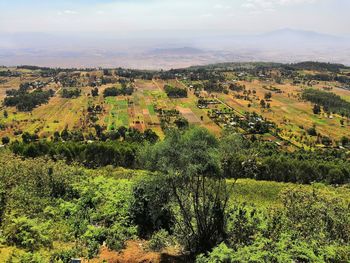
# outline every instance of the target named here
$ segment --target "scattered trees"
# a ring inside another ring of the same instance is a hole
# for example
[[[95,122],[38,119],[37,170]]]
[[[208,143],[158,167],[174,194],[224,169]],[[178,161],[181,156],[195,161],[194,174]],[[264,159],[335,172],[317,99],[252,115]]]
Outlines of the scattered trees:
[[[132,95],[133,91],[134,93],[134,88],[130,86],[123,85],[121,88],[113,87],[104,89],[103,96],[106,97],[113,96],[117,96],[124,95],[124,96],[128,95]]]
[[[62,95],[61,93],[62,98],[76,98],[80,96],[81,94],[81,90],[76,88],[74,89],[63,89],[62,91]]]
[[[37,90],[34,91],[29,93],[26,91],[20,91],[13,90],[12,92],[8,93],[6,98],[4,100],[4,105],[9,107],[13,107],[14,106],[20,111],[30,111],[34,109],[36,107],[48,102],[50,98],[54,95],[54,91],[52,90],[47,91]]]
[[[165,91],[168,96],[168,97],[175,98],[180,98],[187,97],[187,90],[183,88],[180,88],[169,85],[165,85],[164,88]]]

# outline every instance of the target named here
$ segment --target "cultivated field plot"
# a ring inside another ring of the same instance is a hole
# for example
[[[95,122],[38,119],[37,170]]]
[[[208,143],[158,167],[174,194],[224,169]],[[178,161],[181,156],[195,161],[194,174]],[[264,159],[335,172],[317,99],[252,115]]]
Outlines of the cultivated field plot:
[[[99,97],[94,98],[89,96],[90,88],[82,88],[82,95],[77,98],[67,99],[69,98],[61,98],[58,89],[55,96],[51,98],[47,104],[43,104],[35,108],[30,112],[21,112],[12,107],[5,109],[9,116],[6,118],[1,118],[2,123],[9,125],[6,130],[0,131],[0,136],[6,135],[13,138],[18,137],[13,134],[18,131],[36,133],[42,137],[47,137],[52,136],[55,131],[61,131],[66,128],[72,130],[85,129],[85,121],[87,113],[87,109],[88,105],[99,103],[100,99]],[[4,115],[5,108],[0,110],[0,116]]]
[[[338,146],[343,136],[350,137],[350,119],[335,113],[327,113],[323,108],[320,114],[313,114],[314,104],[300,99],[304,89],[311,88],[336,94],[346,101],[350,102],[350,87],[336,80],[322,81],[315,80],[309,81],[310,76],[317,74],[324,76],[323,71],[305,70],[295,71],[293,76],[281,77],[280,81],[275,80],[275,76],[289,73],[283,69],[273,69],[262,72],[246,72],[251,66],[237,72],[230,70],[219,73],[209,68],[205,70],[205,76],[189,69],[187,73],[178,73],[166,78],[154,74],[153,78],[141,76],[130,77],[130,72],[125,76],[117,70],[91,70],[87,71],[71,70],[56,71],[16,68],[0,68],[0,101],[5,98],[7,90],[19,88],[21,84],[30,84],[29,93],[38,90],[47,91],[51,89],[56,93],[47,104],[38,105],[30,112],[24,112],[12,107],[0,107],[0,136],[8,136],[12,138],[20,138],[22,132],[36,133],[40,136],[49,137],[56,131],[60,132],[64,129],[79,130],[85,134],[94,133],[96,123],[109,131],[122,126],[135,128],[141,131],[153,129],[160,137],[164,136],[162,128],[173,125],[175,120],[181,116],[188,120],[190,125],[205,127],[218,136],[224,126],[235,126],[233,118],[225,118],[225,111],[229,109],[242,119],[246,112],[255,113],[278,127],[278,135],[272,130],[259,137],[271,141],[285,141],[299,147],[327,146],[321,142],[322,137],[332,138],[332,146]],[[165,85],[187,90],[187,98],[169,98],[165,91]],[[121,89],[133,87],[133,92],[122,92],[117,94],[132,94],[104,98],[104,93],[107,87]],[[63,89],[81,89],[81,97],[61,98]],[[199,97],[215,101],[207,107],[198,107]],[[211,82],[223,89],[212,89],[205,85]],[[314,127],[318,133],[313,136],[307,131]],[[244,86],[244,90],[234,89],[230,85]],[[92,91],[93,87],[98,87],[98,94],[93,96]],[[350,71],[344,71],[342,77],[348,76]],[[98,112],[90,111],[99,105]],[[224,117],[219,122],[215,115]],[[264,97],[271,92],[272,98]],[[261,105],[263,99],[268,107]],[[34,86],[40,82],[43,86]],[[336,76],[328,72],[328,76]],[[238,132],[246,132],[238,128]],[[220,74],[220,80],[215,79]]]
[[[261,108],[260,101],[268,91],[263,87],[270,84],[257,81],[248,82],[248,81],[239,82],[246,86],[247,90],[256,90],[256,95],[252,97],[252,101],[234,98],[237,93],[231,91],[227,94],[219,93],[215,95],[222,101],[233,108],[240,113],[249,112],[255,112],[276,123],[281,130],[280,136],[302,146],[303,145],[293,140],[294,135],[304,135],[306,138],[305,130],[314,126],[322,134],[329,137],[334,138],[339,140],[342,136],[350,136],[350,123],[346,119],[344,127],[340,123],[343,117],[334,113],[329,116],[324,114],[318,115],[312,113],[313,104],[300,99],[300,95],[302,91],[303,86],[295,86],[289,83],[281,84],[272,84],[283,92],[281,93],[272,92],[272,99],[267,101],[270,105],[270,109]],[[334,87],[331,91],[346,100],[350,100],[350,91]],[[321,89],[330,83],[320,83],[312,88]]]
[[[122,98],[110,97],[105,98],[105,102],[108,106],[109,114],[105,119],[105,124],[107,125],[108,129],[109,130],[113,130],[121,126],[129,127],[128,102],[129,101]]]
[[[164,136],[160,126],[160,121],[156,109],[171,110],[175,109],[179,111],[182,116],[188,120],[190,124],[204,126],[217,133],[220,132],[220,128],[211,121],[202,110],[198,109],[197,104],[198,98],[194,96],[194,94],[190,92],[188,94],[188,98],[181,98],[173,99],[169,98],[164,91],[164,85],[169,84],[176,86],[180,86],[183,88],[187,88],[182,83],[175,81],[170,81],[154,80],[152,81],[140,80],[135,81],[136,90],[130,99],[133,103],[128,107],[130,108],[129,113],[130,125],[139,128],[146,129],[148,128],[154,130],[160,137]],[[203,121],[200,121],[202,117]]]

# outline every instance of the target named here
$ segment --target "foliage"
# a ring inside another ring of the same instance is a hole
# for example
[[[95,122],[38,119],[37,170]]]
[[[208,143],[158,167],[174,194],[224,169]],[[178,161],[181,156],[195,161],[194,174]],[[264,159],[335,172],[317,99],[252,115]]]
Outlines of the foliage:
[[[76,98],[80,96],[81,94],[81,90],[76,88],[74,89],[63,89],[62,91],[62,95],[61,93],[62,98]]]
[[[16,246],[33,251],[41,246],[49,247],[52,245],[47,228],[48,228],[47,224],[41,224],[24,216],[16,218],[10,218],[6,220],[10,221],[5,223],[6,225],[4,229],[4,235],[7,244]]]
[[[255,209],[244,206],[238,209],[231,222],[233,231],[229,233],[229,238],[226,242],[219,245],[206,255],[202,254],[198,256],[196,262],[301,262],[347,262],[350,256],[349,249],[349,204],[343,203],[343,201],[333,199],[329,196],[324,196],[318,191],[313,191],[291,188],[285,191],[282,195],[283,207],[275,207],[272,213],[267,213],[266,216],[256,214]]]
[[[2,137],[1,141],[3,145],[9,144],[10,142],[10,138],[7,136],[3,136],[5,137]]]
[[[137,144],[135,144],[124,142],[96,142],[88,144],[81,142],[56,142],[40,141],[42,142],[28,143],[14,143],[11,147],[14,153],[33,158],[45,155],[49,155],[53,159],[64,159],[69,163],[78,162],[90,168],[95,168],[108,165],[127,167],[132,168],[135,164]]]
[[[168,96],[168,97],[175,98],[180,98],[187,97],[187,90],[182,88],[175,87],[170,85],[165,85],[164,88],[164,90]]]
[[[346,101],[339,96],[333,93],[314,89],[307,89],[303,91],[302,97],[306,100],[311,101],[309,102],[315,103],[324,107],[325,111],[336,113],[338,113],[344,116],[350,116],[350,103]]]
[[[4,105],[10,107],[14,106],[20,111],[30,111],[34,109],[36,107],[40,105],[48,102],[49,100],[54,94],[53,90],[45,91],[40,90],[36,90],[32,92],[24,91],[18,90],[20,91],[13,90],[13,92],[4,99]]]
[[[130,95],[134,92],[134,88],[132,87],[123,86],[120,88],[115,87],[107,88],[105,89],[103,93],[104,98],[105,97],[114,96],[118,96],[122,95],[127,96],[125,95]]]
[[[154,251],[160,251],[166,247],[168,247],[170,243],[170,238],[169,234],[166,230],[162,229],[155,233],[154,233],[149,241],[148,246],[148,248]]]
[[[163,229],[170,232],[172,229],[174,218],[170,206],[170,194],[167,186],[167,182],[163,176],[155,175],[151,175],[136,180],[133,187],[133,196],[130,208],[131,217],[133,222],[138,228],[138,232],[139,236],[146,238],[153,234],[153,232]]]
[[[169,191],[171,191],[174,202],[177,207],[173,209],[176,214],[176,232],[180,240],[187,248],[194,252],[206,251],[222,240],[224,235],[225,221],[225,211],[229,195],[229,190],[227,186],[221,170],[218,155],[218,142],[214,136],[210,134],[207,130],[199,128],[195,128],[181,133],[177,130],[170,130],[164,141],[157,144],[144,152],[144,163],[148,168],[158,170],[166,175],[168,182]]]
[[[59,261],[66,262],[72,257],[94,258],[103,244],[114,251],[123,249],[127,240],[138,238],[147,238],[149,250],[159,251],[173,244],[173,237],[187,251],[197,258],[198,262],[348,262],[350,258],[350,199],[348,186],[334,187],[316,184],[306,186],[236,179],[248,177],[264,180],[287,181],[309,183],[320,181],[337,184],[347,182],[349,178],[347,154],[339,151],[305,152],[282,153],[271,144],[248,140],[227,129],[219,140],[203,128],[167,130],[165,139],[152,144],[148,143],[134,148],[132,165],[150,171],[127,170],[110,166],[99,168],[108,157],[111,162],[117,160],[109,157],[113,152],[82,142],[32,142],[31,136],[25,135],[26,143],[19,143],[20,147],[36,146],[32,150],[45,152],[52,157],[29,158],[17,157],[5,147],[0,152],[0,239],[4,245],[20,248],[24,255],[14,255],[12,261],[33,262]],[[57,157],[56,147],[68,147],[70,159],[69,165]],[[119,145],[130,146],[128,141],[109,142],[98,144],[106,146]],[[97,169],[91,170],[75,165],[74,160]],[[127,129],[120,131],[120,138],[127,138]],[[119,157],[129,156],[122,151]],[[57,243],[66,245],[57,248]],[[88,147],[92,147],[85,156]]]

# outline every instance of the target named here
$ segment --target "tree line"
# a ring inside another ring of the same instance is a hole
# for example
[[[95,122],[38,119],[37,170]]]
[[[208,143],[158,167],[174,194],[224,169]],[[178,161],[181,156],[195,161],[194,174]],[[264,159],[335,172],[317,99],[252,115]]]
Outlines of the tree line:
[[[326,112],[337,113],[343,116],[345,116],[349,117],[350,115],[350,103],[341,98],[340,96],[335,94],[331,92],[328,92],[315,89],[305,89],[302,94],[302,98],[313,103],[323,106],[324,111]]]
[[[322,182],[328,184],[346,184],[350,182],[350,168],[346,153],[341,151],[324,150],[317,152],[311,152],[300,150],[292,153],[281,150],[272,143],[259,141],[254,137],[248,139],[239,134],[229,133],[219,140],[220,147],[218,155],[226,178],[249,178],[260,180],[309,184],[316,182]],[[122,128],[106,133],[102,133],[92,141],[87,141],[89,137],[85,138],[81,133],[77,132],[64,130],[60,134],[56,132],[51,141],[39,140],[37,136],[26,133],[22,134],[22,142],[15,141],[9,145],[13,152],[22,156],[33,158],[46,155],[53,159],[65,159],[68,163],[78,162],[90,168],[95,168],[109,165],[145,169],[142,163],[136,161],[141,157],[140,153],[146,149],[148,144],[153,144],[158,141],[158,137],[153,131],[148,130],[143,133],[133,129]],[[171,133],[173,129],[184,131],[192,128],[187,127],[165,129],[166,134]]]

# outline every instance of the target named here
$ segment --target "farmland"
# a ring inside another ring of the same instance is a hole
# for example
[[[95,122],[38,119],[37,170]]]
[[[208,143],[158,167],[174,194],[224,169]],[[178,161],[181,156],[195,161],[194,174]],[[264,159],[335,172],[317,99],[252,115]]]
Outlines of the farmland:
[[[20,83],[36,81],[49,82],[44,89],[53,88],[57,94],[47,103],[36,108],[30,112],[20,112],[14,108],[3,108],[0,112],[2,116],[5,110],[9,116],[0,123],[6,127],[0,132],[0,136],[8,135],[15,140],[17,131],[24,132],[36,133],[41,137],[51,137],[55,131],[61,131],[65,128],[72,129],[82,129],[86,133],[93,131],[92,126],[84,125],[89,105],[103,105],[103,111],[96,122],[108,131],[114,130],[122,126],[135,128],[141,131],[148,129],[154,130],[160,137],[164,137],[164,130],[162,126],[163,117],[159,114],[159,110],[169,111],[174,110],[178,112],[177,116],[182,116],[192,125],[198,125],[206,128],[218,135],[224,126],[217,123],[208,113],[213,110],[231,109],[239,116],[243,116],[247,112],[256,113],[277,126],[279,130],[273,135],[266,134],[261,137],[280,142],[285,141],[297,147],[312,148],[323,145],[305,131],[314,126],[320,135],[331,138],[334,146],[343,137],[349,137],[349,120],[336,114],[323,113],[316,115],[312,112],[312,104],[301,99],[300,95],[307,85],[295,85],[292,79],[286,79],[281,83],[276,83],[267,78],[263,79],[252,76],[239,79],[233,72],[226,72],[222,84],[227,86],[233,83],[245,87],[244,91],[234,91],[227,88],[227,92],[203,92],[199,96],[196,90],[190,87],[201,85],[204,81],[191,81],[179,78],[163,80],[155,78],[151,80],[143,79],[134,79],[135,92],[131,96],[103,97],[103,90],[114,85],[112,84],[102,84],[99,88],[100,92],[97,97],[90,96],[90,88],[86,86],[81,87],[82,93],[81,97],[70,99],[60,98],[59,94],[63,84],[40,77],[38,73],[27,70],[8,69],[14,71],[15,77],[4,77],[0,89],[0,93],[3,99],[7,90],[18,87]],[[350,100],[350,91],[339,86],[336,82],[324,81],[313,83],[312,88],[321,90],[326,87],[345,100]],[[164,90],[166,84],[188,90],[187,97],[183,98],[168,98]],[[205,109],[198,107],[198,98],[214,99],[217,103]],[[260,102],[271,89],[272,97],[268,102],[268,108],[261,107]],[[90,75],[101,76],[101,72],[95,71]],[[255,93],[248,97],[243,94],[248,91]],[[21,73],[21,78],[15,75]],[[85,76],[83,72],[78,74]]]
[[[152,71],[121,69],[54,69],[26,66],[0,69],[0,94],[1,98],[0,121],[0,262],[69,262],[75,257],[92,262],[250,262],[319,262],[348,262],[350,258],[349,186],[350,114],[350,78],[346,66],[312,62],[298,64],[232,63],[163,71]]]
[[[41,69],[33,70],[29,69],[3,68],[3,72],[7,71],[6,76],[1,77],[0,92],[0,99],[5,99],[7,90],[16,89],[23,83],[42,83],[44,90],[54,89],[55,94],[47,104],[40,105],[30,112],[22,112],[13,107],[2,107],[0,113],[3,117],[5,110],[8,118],[2,118],[0,124],[4,127],[0,132],[0,137],[6,135],[15,140],[23,132],[35,133],[42,137],[50,138],[55,131],[61,132],[65,128],[72,130],[80,129],[84,134],[93,133],[95,124],[100,125],[105,131],[113,131],[123,126],[135,128],[143,132],[148,129],[155,131],[160,138],[164,137],[164,128],[168,126],[181,117],[187,120],[189,125],[205,127],[218,136],[227,124],[237,122],[228,120],[235,116],[243,118],[246,113],[256,113],[259,119],[269,121],[275,125],[277,129],[258,135],[263,139],[287,143],[294,147],[312,149],[323,145],[320,138],[330,138],[332,147],[338,145],[342,137],[350,137],[349,124],[349,119],[336,113],[322,111],[319,115],[312,112],[313,104],[301,99],[301,95],[304,89],[310,88],[328,91],[338,95],[345,100],[350,101],[350,92],[344,84],[334,81],[311,80],[312,76],[319,72],[298,69],[293,76],[281,78],[281,69],[270,68],[267,65],[263,72],[251,72],[243,67],[238,69],[230,70],[223,68],[214,70],[210,68],[206,69],[208,75],[213,74],[220,75],[220,80],[216,81],[215,85],[221,85],[219,90],[209,90],[205,88],[206,82],[211,81],[209,77],[192,80],[188,76],[195,74],[196,70],[190,68],[183,72],[164,78],[159,78],[159,72],[151,72],[153,79],[137,76],[131,80],[111,70],[106,77],[103,71],[96,70],[60,72],[49,77]],[[104,97],[103,93],[106,88],[115,87],[121,87],[122,80],[133,86],[135,91],[131,94],[114,97]],[[82,90],[82,95],[76,98],[68,99],[60,97],[62,90],[67,85],[73,85]],[[169,98],[163,88],[168,85],[177,88],[187,90],[187,96],[180,98]],[[93,123],[89,123],[87,109],[90,105],[100,105],[103,109]],[[198,102],[201,98],[205,100],[211,100],[215,102],[207,107],[198,107]],[[318,138],[311,136],[306,131],[313,127],[317,130]],[[99,92],[98,96],[90,96],[91,88],[97,85]],[[262,107],[261,103],[266,93],[271,93],[271,97],[265,101],[266,107]],[[229,89],[230,85],[241,86],[245,89]],[[246,126],[243,130],[237,126],[239,132],[249,133]],[[223,112],[227,110],[233,111],[228,115]],[[311,79],[298,81],[306,76]],[[220,120],[215,117],[221,113]],[[278,83],[274,80],[278,77]]]

